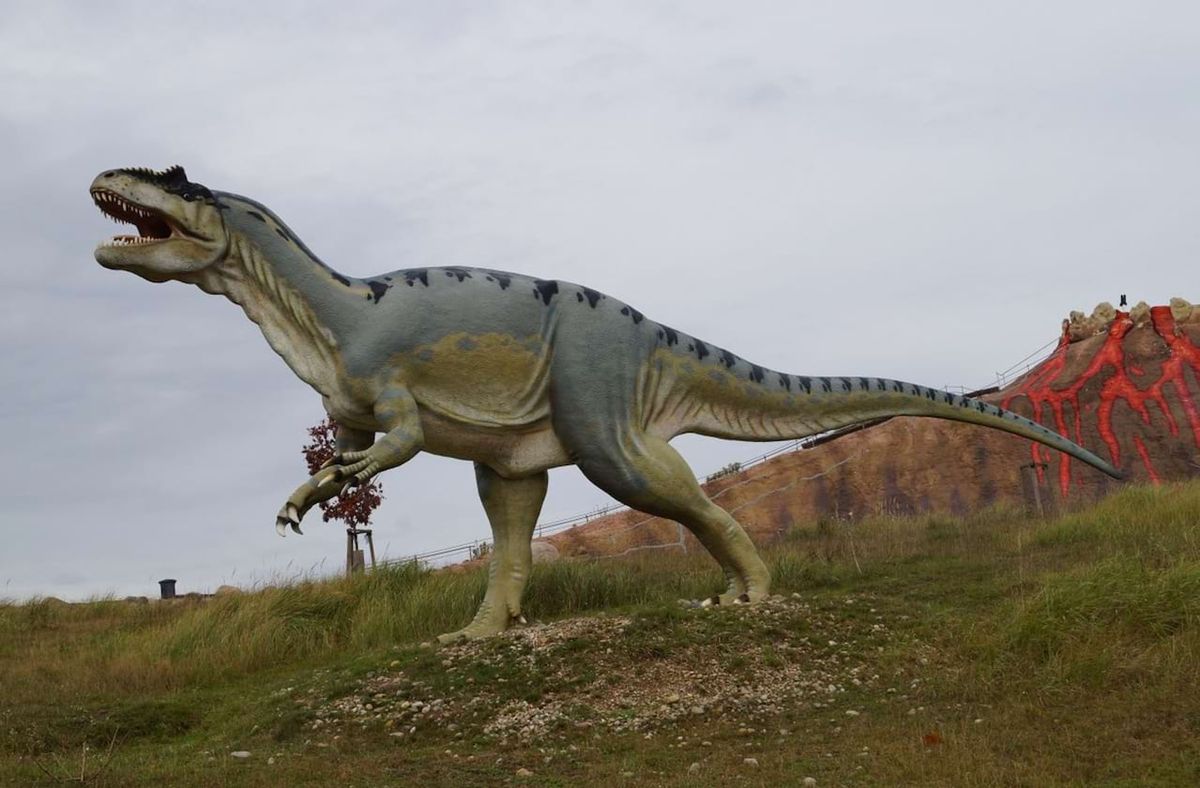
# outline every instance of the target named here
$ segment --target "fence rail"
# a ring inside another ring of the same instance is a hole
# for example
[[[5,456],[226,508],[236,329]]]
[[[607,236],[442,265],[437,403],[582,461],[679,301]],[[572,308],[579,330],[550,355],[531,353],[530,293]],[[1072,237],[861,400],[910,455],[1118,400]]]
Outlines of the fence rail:
[[[741,472],[780,455],[815,447],[835,439],[886,422],[889,418],[884,418],[829,431],[788,443],[739,463],[731,463],[712,473],[697,478],[702,483],[716,479],[730,472]],[[481,539],[397,558],[381,561],[380,565],[394,565],[414,562],[433,565],[449,564],[486,554],[491,548],[491,540]],[[1026,373],[1047,358],[1060,340],[1054,339],[1031,353],[1002,372],[997,372],[995,382],[988,386],[969,389],[964,386],[943,386],[944,390],[969,396],[977,396],[994,392]],[[572,529],[602,517],[629,510],[627,506],[614,502],[583,513],[565,517],[536,525],[533,537],[538,538]]]

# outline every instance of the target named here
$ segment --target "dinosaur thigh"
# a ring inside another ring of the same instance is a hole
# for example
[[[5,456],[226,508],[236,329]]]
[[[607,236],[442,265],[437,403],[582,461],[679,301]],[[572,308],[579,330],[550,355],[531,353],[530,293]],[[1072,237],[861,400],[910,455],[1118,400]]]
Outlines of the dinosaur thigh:
[[[691,531],[720,565],[728,580],[728,588],[719,601],[756,601],[766,595],[769,587],[769,573],[745,532],[729,514],[712,503],[700,487],[687,463],[664,439],[634,426],[622,401],[592,402],[589,410],[579,403],[573,408],[563,406],[571,402],[556,392],[554,420],[556,432],[580,470],[593,484],[632,508],[679,522]]]

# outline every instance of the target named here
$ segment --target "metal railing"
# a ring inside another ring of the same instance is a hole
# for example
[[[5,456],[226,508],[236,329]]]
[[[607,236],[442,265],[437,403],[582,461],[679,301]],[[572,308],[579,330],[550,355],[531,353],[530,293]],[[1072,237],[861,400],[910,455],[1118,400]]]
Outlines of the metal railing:
[[[802,439],[788,442],[771,450],[739,463],[731,463],[712,473],[698,477],[697,482],[704,483],[731,474],[724,471],[736,466],[736,473],[741,473],[777,456],[814,447],[844,436],[886,422],[888,417],[828,431]],[[491,548],[491,540],[481,539],[396,558],[380,561],[380,565],[394,565],[415,562],[428,565],[443,565],[487,554]],[[1002,372],[995,372],[996,380],[989,386],[970,388],[963,386],[944,386],[943,390],[968,396],[992,393],[1025,374],[1046,359],[1060,341],[1056,338],[1026,356]],[[630,510],[627,506],[614,502],[582,513],[557,519],[536,525],[533,538],[540,538],[572,529],[600,518]],[[629,527],[639,526],[658,518],[650,517]]]
[[[405,557],[381,561],[380,565],[393,565],[414,562],[425,564],[439,564],[452,563],[451,559],[465,560],[477,555],[486,554],[491,545],[491,540],[481,539],[410,555]],[[596,519],[629,510],[627,506],[614,502],[582,513],[557,519],[537,525],[534,531],[534,538],[562,532],[585,524]],[[771,458],[806,448],[829,433],[790,442],[740,463],[740,472],[760,464]],[[696,478],[701,484],[707,480],[706,475]]]

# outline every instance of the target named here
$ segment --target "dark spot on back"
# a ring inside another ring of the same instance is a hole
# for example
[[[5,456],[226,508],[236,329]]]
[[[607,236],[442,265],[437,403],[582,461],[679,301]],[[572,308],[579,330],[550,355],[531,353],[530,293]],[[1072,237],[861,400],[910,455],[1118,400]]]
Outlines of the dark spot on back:
[[[831,379],[827,377],[819,378],[822,388],[823,392],[831,392]]]
[[[736,362],[736,357],[727,350],[720,350],[720,358],[723,364],[728,368],[732,368]]]
[[[628,316],[632,316],[633,322],[636,324],[640,323],[644,316],[637,310],[625,305],[620,311],[622,315]]]
[[[695,342],[695,348],[699,359],[702,360],[709,354],[709,350],[705,343],[697,340]]]
[[[473,278],[470,272],[461,268],[452,268],[446,270],[445,274],[449,277],[456,277],[459,282],[463,282],[465,278]]]
[[[370,280],[367,283],[371,291],[375,303],[378,303],[391,287],[391,285],[377,280]]]
[[[790,376],[786,374],[782,373],[778,373],[779,382],[780,386],[784,387],[786,390],[791,391],[791,383]]]
[[[752,365],[751,369],[750,378],[757,383],[762,383],[764,376],[764,371],[762,367],[757,365]]]
[[[492,273],[488,276],[489,280],[493,278],[499,285],[502,290],[507,290],[511,283],[511,276],[497,272],[490,272]]]
[[[415,281],[420,281],[424,286],[428,286],[428,278],[426,269],[411,269],[403,272],[406,283],[410,287],[414,286]]]
[[[551,298],[559,292],[558,282],[554,280],[546,280],[534,279],[534,294],[540,297],[545,305],[549,305]]]
[[[583,294],[587,299],[590,307],[595,308],[598,301],[603,297],[602,294],[589,288],[584,287],[582,290]]]
[[[677,331],[667,326],[662,326],[668,346],[671,346],[678,343],[679,340]]]

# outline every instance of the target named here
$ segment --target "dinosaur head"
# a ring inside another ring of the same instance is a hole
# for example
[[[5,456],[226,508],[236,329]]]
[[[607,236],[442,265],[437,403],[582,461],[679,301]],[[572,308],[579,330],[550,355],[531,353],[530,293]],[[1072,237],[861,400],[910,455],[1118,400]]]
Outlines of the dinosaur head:
[[[97,176],[90,186],[91,196],[102,212],[116,221],[132,225],[137,231],[137,235],[119,235],[101,242],[94,251],[96,260],[106,268],[130,271],[150,281],[159,282],[184,278],[221,260],[228,249],[229,239],[219,205],[207,187],[189,181],[182,167],[175,166],[160,172],[141,168],[108,170]]]

